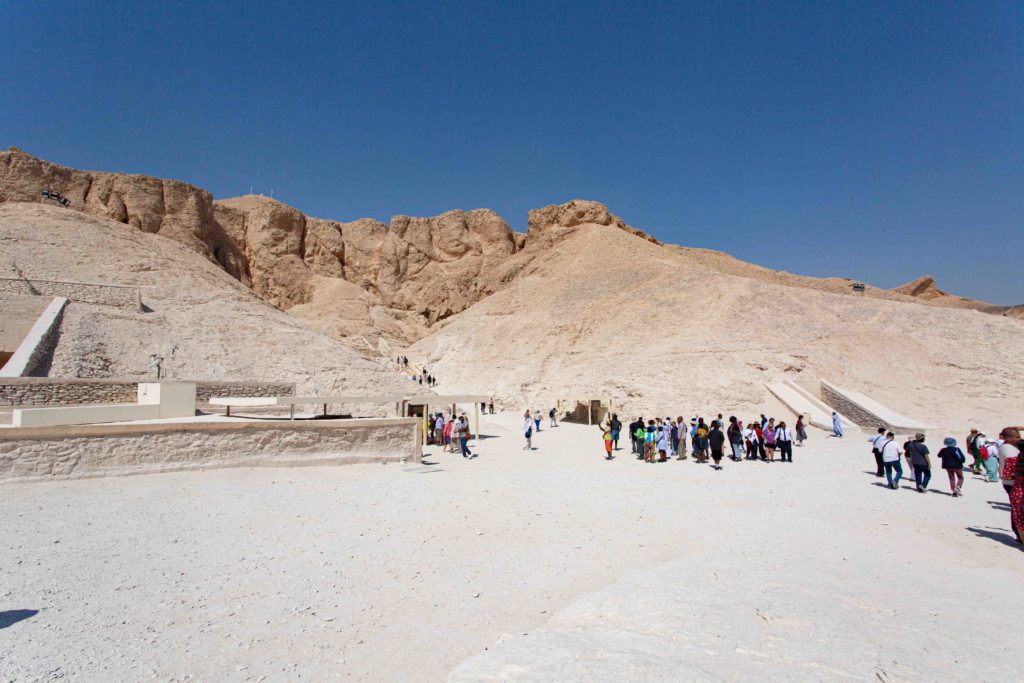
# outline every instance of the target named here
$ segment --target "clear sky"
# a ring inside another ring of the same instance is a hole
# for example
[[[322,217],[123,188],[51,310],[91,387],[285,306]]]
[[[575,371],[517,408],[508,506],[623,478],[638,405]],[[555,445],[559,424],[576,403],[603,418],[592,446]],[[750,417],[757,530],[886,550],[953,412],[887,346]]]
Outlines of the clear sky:
[[[341,220],[489,207],[523,230],[528,209],[578,198],[601,200],[629,223],[671,243],[720,249],[756,263],[804,274],[848,276],[888,287],[931,273],[946,290],[999,303],[1024,303],[1024,4],[1011,0],[892,2],[505,2],[222,2],[35,2],[0,0],[0,143],[77,168],[144,173],[186,180],[223,197],[254,191],[274,196],[312,215]]]

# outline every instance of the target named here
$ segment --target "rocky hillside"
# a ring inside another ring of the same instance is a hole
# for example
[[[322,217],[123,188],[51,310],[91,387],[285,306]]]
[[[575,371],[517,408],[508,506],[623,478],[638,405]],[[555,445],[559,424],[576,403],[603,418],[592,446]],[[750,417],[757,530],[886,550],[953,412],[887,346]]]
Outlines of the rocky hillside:
[[[7,277],[113,283],[140,287],[145,313],[72,301],[65,313],[50,370],[52,376],[85,377],[153,377],[147,363],[152,352],[166,357],[165,366],[170,378],[229,380],[278,380],[298,383],[301,393],[407,393],[410,382],[393,371],[360,357],[346,345],[317,332],[295,318],[266,303],[216,265],[178,243],[117,222],[58,207],[29,203],[8,202],[0,206],[0,274]]]
[[[906,297],[856,296],[708,268],[706,252],[666,248],[603,225],[584,225],[506,287],[446,322],[412,347],[409,354],[425,361],[450,383],[465,391],[493,393],[516,405],[545,405],[557,398],[613,396],[621,407],[646,414],[673,415],[729,411],[757,411],[772,402],[764,384],[787,378],[823,378],[856,389],[909,416],[958,429],[973,422],[1020,421],[1019,406],[1024,404],[1024,369],[1015,359],[1024,352],[1024,330],[1020,322],[978,312],[921,305]]]

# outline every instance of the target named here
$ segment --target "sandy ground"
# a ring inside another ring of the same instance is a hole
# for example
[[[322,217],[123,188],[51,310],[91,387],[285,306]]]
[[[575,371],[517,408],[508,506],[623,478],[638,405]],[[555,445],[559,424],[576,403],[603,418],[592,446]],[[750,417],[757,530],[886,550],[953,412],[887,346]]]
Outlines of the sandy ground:
[[[726,463],[722,473],[690,462],[639,464],[626,452],[606,463],[597,429],[568,424],[536,435],[536,451],[523,452],[517,414],[486,417],[476,460],[431,453],[422,466],[379,465],[213,471],[4,486],[0,498],[2,589],[0,596],[0,677],[4,680],[446,680],[942,680],[1007,681],[1020,676],[1014,653],[1024,601],[1024,554],[1010,543],[1006,497],[1001,487],[969,476],[963,499],[950,498],[941,472],[929,494],[877,487],[866,444],[813,433],[792,464]]]

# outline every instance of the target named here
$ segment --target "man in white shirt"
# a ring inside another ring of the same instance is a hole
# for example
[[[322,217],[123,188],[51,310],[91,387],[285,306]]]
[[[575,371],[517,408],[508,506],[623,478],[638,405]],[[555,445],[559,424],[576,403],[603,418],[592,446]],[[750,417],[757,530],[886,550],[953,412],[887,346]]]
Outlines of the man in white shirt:
[[[444,441],[443,435],[444,433],[445,421],[442,414],[438,413],[434,422],[433,429],[434,427],[434,441],[435,445],[443,445]]]
[[[880,477],[884,476],[884,467],[881,455],[881,446],[886,439],[884,427],[879,427],[875,436],[869,438],[868,440],[872,445],[872,452],[874,456],[877,468],[876,471],[876,477]]]
[[[890,489],[898,489],[900,480],[902,476],[901,452],[895,440],[892,432],[885,433],[885,440],[879,449],[884,466],[886,478]],[[896,471],[896,478],[892,477],[892,471]]]

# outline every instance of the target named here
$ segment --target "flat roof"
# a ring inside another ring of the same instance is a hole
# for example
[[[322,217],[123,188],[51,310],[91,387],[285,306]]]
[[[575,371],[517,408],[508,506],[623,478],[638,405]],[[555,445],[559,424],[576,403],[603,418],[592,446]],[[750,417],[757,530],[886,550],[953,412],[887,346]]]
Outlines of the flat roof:
[[[414,405],[421,404],[432,404],[465,403],[475,403],[488,402],[492,397],[483,395],[421,395],[403,399]]]
[[[211,397],[207,402],[212,405],[235,406],[260,406],[293,405],[338,404],[380,404],[397,403],[402,400],[402,396],[329,396],[279,396],[257,397]]]

